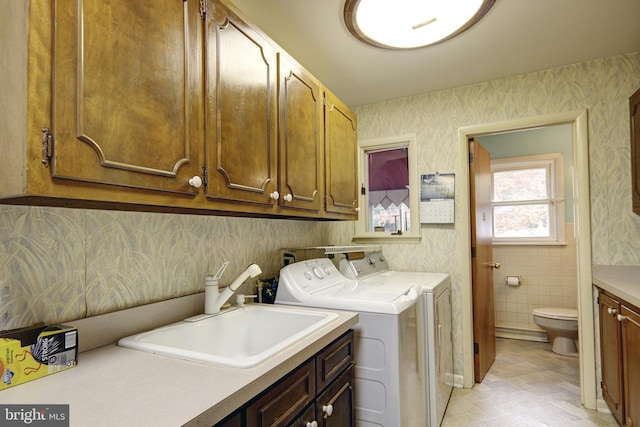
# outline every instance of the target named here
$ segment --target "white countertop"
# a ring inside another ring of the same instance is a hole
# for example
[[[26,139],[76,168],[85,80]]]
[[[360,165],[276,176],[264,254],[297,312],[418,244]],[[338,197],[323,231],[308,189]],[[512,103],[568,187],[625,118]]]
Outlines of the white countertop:
[[[592,275],[593,283],[600,288],[611,293],[633,305],[640,308],[640,266],[610,266],[594,265],[592,268]]]
[[[113,344],[80,353],[77,367],[33,381],[0,392],[0,399],[3,404],[69,404],[71,426],[111,427],[140,426],[210,426],[219,421],[357,324],[357,313],[335,311],[340,315],[337,319],[256,367],[248,369],[234,369],[183,360],[120,347]]]

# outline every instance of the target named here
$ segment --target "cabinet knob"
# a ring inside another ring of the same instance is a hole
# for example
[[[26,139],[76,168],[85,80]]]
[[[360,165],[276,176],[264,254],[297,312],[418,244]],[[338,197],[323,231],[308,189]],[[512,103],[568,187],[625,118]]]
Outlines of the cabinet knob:
[[[322,407],[322,410],[325,415],[325,418],[331,416],[333,412],[333,406],[330,404]]]
[[[190,185],[195,188],[199,188],[201,187],[203,182],[201,178],[199,176],[195,176],[188,180],[189,185]]]
[[[291,194],[287,194],[284,196],[284,200],[287,202],[291,202],[293,198]]]
[[[360,211],[360,207],[358,207],[354,208],[355,213],[356,212],[359,212]]]
[[[626,317],[620,314],[617,315],[617,320],[621,322],[625,320],[626,318]]]
[[[269,196],[270,198],[274,200],[278,200],[280,196],[279,192],[277,191],[273,191]]]
[[[305,425],[305,427],[318,427],[318,425],[317,421],[313,420],[315,421],[309,422],[308,421]]]
[[[608,314],[612,315],[616,315],[617,314],[617,310],[613,308],[610,307],[608,308],[607,309]]]

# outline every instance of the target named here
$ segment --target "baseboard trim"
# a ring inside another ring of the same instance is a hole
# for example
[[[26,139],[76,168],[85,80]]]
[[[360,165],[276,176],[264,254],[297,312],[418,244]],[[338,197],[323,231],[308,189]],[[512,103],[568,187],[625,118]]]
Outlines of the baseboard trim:
[[[507,327],[495,327],[495,336],[499,338],[503,338],[516,339],[539,342],[549,342],[548,334],[544,331],[540,331],[524,329]]]

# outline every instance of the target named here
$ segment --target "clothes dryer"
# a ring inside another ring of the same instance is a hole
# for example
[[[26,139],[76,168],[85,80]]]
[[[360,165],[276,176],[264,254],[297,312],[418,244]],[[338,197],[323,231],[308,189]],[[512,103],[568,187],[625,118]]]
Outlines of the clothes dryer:
[[[422,342],[422,332],[418,325],[420,294],[412,284],[397,282],[391,285],[374,282],[346,279],[329,258],[319,258],[292,263],[281,269],[275,303],[357,311],[360,318],[354,329],[356,346],[355,358],[356,408],[356,420],[358,427],[371,427],[375,426],[398,427],[425,426],[425,416],[421,405],[410,407],[413,402],[424,402],[425,390],[421,348]]]
[[[414,272],[403,272],[390,270],[387,262],[381,251],[371,252],[345,252],[339,262],[340,270],[345,277],[356,280],[363,286],[387,287],[412,286],[420,292],[418,326],[422,340],[419,346],[421,369],[424,375],[424,402],[411,402],[412,407],[424,406],[425,426],[436,427],[441,425],[454,383],[451,317],[451,300],[450,275],[442,273]]]

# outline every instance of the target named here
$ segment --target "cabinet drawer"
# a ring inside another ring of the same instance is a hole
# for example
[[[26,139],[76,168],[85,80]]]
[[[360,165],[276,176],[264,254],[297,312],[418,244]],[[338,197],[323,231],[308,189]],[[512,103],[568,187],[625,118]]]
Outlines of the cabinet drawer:
[[[355,426],[355,412],[354,371],[353,364],[350,364],[346,371],[343,371],[327,388],[323,393],[319,395],[316,401],[316,418],[319,427],[346,427]]]
[[[319,393],[322,390],[353,362],[354,358],[354,332],[350,330],[319,353],[316,358],[317,363],[316,367],[317,389]]]
[[[246,410],[246,425],[254,427],[271,426],[284,426],[291,422],[304,408],[312,402],[315,396],[316,385],[315,380],[315,364],[313,358],[297,369],[276,385],[264,393],[248,406]]]

